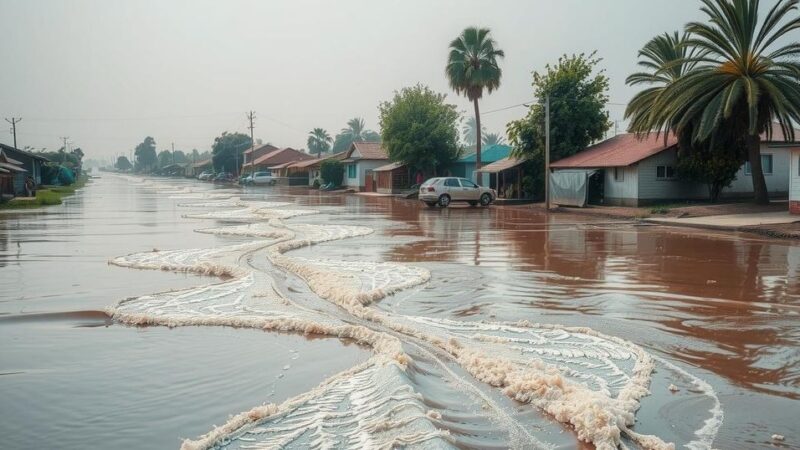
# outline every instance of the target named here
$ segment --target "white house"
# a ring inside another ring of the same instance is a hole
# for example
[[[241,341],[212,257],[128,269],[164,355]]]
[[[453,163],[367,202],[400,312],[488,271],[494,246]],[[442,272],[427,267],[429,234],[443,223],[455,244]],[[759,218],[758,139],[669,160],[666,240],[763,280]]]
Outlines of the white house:
[[[359,191],[376,192],[376,178],[373,170],[382,166],[386,165],[389,161],[388,155],[380,143],[374,142],[354,142],[348,151],[345,158],[342,162],[345,166],[344,183],[345,186]]]
[[[800,147],[793,147],[790,154],[789,175],[790,182],[789,193],[789,211],[793,214],[800,214]]]
[[[707,199],[709,195],[707,185],[679,180],[676,176],[677,142],[674,136],[667,137],[652,135],[640,139],[633,134],[622,134],[592,146],[574,155],[552,163],[554,191],[565,195],[561,204],[583,205],[588,198],[606,205],[640,206],[668,201]],[[761,155],[766,184],[770,197],[785,198],[789,192],[789,174],[785,168],[789,166],[791,150],[796,143],[785,143],[780,127],[775,126],[771,138],[762,135]],[[745,163],[740,169],[731,185],[723,189],[721,198],[742,198],[750,196],[753,191],[749,163]],[[585,171],[583,186],[576,181],[575,174],[580,171]],[[577,200],[568,198],[570,189],[583,198]],[[566,180],[559,187],[560,180]]]

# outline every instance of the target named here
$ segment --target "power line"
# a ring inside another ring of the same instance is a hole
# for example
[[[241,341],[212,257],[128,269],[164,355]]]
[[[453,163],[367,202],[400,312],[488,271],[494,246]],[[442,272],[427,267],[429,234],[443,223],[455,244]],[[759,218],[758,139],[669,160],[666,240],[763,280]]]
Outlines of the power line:
[[[482,112],[481,115],[484,115],[494,113],[511,109],[522,106],[526,107],[530,107],[532,104],[537,103],[538,99],[534,98],[532,100],[525,102],[507,106],[499,108],[492,110]],[[606,105],[619,106],[624,107],[628,105],[626,103],[608,102],[606,101]],[[551,99],[557,99],[557,97],[551,97]]]

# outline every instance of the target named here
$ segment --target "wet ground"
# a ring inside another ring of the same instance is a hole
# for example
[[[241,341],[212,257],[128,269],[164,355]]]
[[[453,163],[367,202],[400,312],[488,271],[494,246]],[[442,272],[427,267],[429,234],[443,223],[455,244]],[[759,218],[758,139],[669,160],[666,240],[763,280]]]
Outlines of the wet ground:
[[[342,405],[370,427],[349,429],[344,421],[328,429],[323,418],[294,423],[279,415],[260,417],[257,426],[215,444],[245,448],[252,439],[268,446],[281,442],[301,448],[337,435],[354,448],[358,433],[396,431],[388,441],[435,447],[579,447],[574,411],[542,413],[563,406],[521,401],[523,388],[506,373],[500,381],[470,366],[462,352],[442,343],[457,340],[521,366],[539,357],[552,366],[576,371],[566,378],[589,388],[586,395],[607,390],[594,404],[617,398],[617,376],[632,371],[631,356],[600,356],[590,362],[556,342],[578,339],[582,349],[604,348],[654,360],[655,371],[647,379],[651,394],[641,397],[634,431],[695,448],[800,448],[800,245],[744,235],[702,232],[508,208],[430,210],[401,199],[321,194],[300,189],[272,188],[232,191],[190,181],[125,179],[109,175],[97,180],[60,207],[0,216],[0,429],[4,448],[178,447],[182,438],[195,438],[226,422],[228,415],[303,395],[332,375],[363,363],[365,370],[335,379],[328,390],[287,408],[297,417],[309,417],[323,405]],[[387,362],[375,363],[376,338],[354,337],[346,326],[360,326],[402,342],[404,372],[386,372]],[[586,346],[587,335],[569,330],[561,336],[504,325],[521,321],[567,327],[587,327],[608,337]],[[218,278],[191,272],[222,275],[229,284],[250,276],[254,287],[233,287],[214,297],[227,299],[199,308],[187,308],[211,297],[198,287],[220,282]],[[320,280],[356,286],[358,292],[380,292],[356,307]],[[343,398],[348,378],[362,385],[392,386],[394,406],[376,391]],[[292,261],[271,251],[285,227],[309,241],[286,253]],[[287,327],[287,321],[315,324],[321,331],[309,339],[293,325],[282,332],[242,329]],[[360,399],[387,406],[383,423],[357,407]],[[282,297],[274,306],[257,303],[271,288]],[[293,442],[284,434],[270,435],[277,429],[298,430]],[[622,442],[635,448],[637,439],[629,433]],[[426,414],[397,413],[415,407]],[[262,315],[274,322],[252,324]],[[304,434],[301,430],[315,428],[326,432]],[[184,249],[225,249],[209,253]],[[140,326],[120,325],[137,319]],[[228,228],[195,233],[209,227]]]

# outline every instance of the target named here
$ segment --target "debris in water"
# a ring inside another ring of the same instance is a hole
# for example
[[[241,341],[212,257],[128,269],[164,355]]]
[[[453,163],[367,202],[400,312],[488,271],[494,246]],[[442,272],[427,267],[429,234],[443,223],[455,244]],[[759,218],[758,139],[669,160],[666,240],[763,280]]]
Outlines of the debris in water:
[[[679,389],[676,385],[672,384],[670,384],[668,388],[670,392],[678,392],[679,390]]]
[[[770,438],[774,441],[783,441],[785,440],[785,436],[778,434],[773,434]]]

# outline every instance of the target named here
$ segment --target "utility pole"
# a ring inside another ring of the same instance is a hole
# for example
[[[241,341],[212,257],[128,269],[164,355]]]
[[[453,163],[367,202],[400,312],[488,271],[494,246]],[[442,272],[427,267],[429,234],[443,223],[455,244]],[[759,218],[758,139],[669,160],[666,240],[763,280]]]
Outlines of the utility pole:
[[[174,146],[174,142],[171,143],[171,147],[172,153],[171,151],[172,157],[172,164],[175,164],[175,159],[174,157],[175,153]]]
[[[255,156],[254,151],[255,147],[254,136],[254,126],[255,112],[251,110],[248,114],[250,134],[251,140],[251,157],[250,155],[251,163],[251,174],[254,173],[254,164]]]
[[[550,211],[550,188],[549,184],[550,176],[550,98],[547,94],[545,101],[545,205],[546,211]]]
[[[63,140],[63,147],[64,153],[62,159],[62,164],[66,162],[67,144],[67,139],[68,141],[69,137],[61,137],[59,138]]]
[[[16,124],[20,122],[21,122],[22,118],[16,118],[12,117],[11,119],[6,118],[5,120],[12,125],[12,129],[13,139],[14,148],[17,149],[16,128]]]

